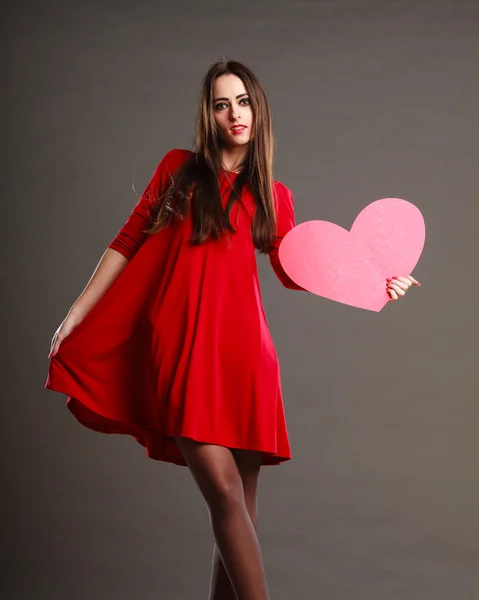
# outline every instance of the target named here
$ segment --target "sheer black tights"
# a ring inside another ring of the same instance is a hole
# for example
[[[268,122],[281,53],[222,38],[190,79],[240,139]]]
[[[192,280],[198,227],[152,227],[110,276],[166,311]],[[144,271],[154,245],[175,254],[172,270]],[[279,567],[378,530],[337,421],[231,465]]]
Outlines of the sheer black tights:
[[[207,505],[215,541],[210,587],[209,600],[270,600],[264,573],[264,569],[261,551],[256,532],[257,518],[257,491],[259,474],[261,463],[261,452],[232,449],[221,446],[197,442],[189,438],[175,437],[176,442],[186,461]]]

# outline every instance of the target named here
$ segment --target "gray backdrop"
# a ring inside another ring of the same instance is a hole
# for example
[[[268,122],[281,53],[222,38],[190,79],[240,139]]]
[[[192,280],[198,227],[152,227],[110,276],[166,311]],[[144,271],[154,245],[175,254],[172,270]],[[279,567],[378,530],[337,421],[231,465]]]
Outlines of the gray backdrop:
[[[166,150],[191,147],[197,98],[202,74],[215,59],[225,56],[249,63],[262,81],[272,104],[277,145],[276,176],[294,191],[297,222],[322,218],[349,228],[358,212],[368,203],[385,196],[403,197],[416,204],[426,217],[426,247],[414,274],[423,284],[377,314],[282,288],[265,257],[258,257],[265,308],[280,360],[293,461],[261,470],[259,532],[272,599],[399,600],[473,600],[478,592],[478,332],[477,235],[478,207],[478,1],[364,0],[232,2],[87,1],[12,2],[4,15],[6,62],[4,94],[8,154],[4,163],[7,215],[9,328],[6,349],[8,365],[3,459],[8,507],[4,509],[8,598],[95,599],[186,599],[206,598],[213,541],[206,508],[187,468],[151,461],[133,438],[102,435],[80,426],[64,406],[65,396],[44,389],[51,337],[136,201],[132,183],[140,192]]]

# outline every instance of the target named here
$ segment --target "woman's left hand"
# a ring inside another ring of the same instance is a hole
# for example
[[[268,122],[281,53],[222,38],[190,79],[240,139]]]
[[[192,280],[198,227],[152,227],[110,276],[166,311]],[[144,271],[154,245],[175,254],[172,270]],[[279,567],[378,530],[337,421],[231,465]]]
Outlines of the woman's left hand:
[[[386,288],[388,293],[390,294],[390,298],[389,302],[397,301],[400,297],[404,296],[407,291],[412,285],[419,286],[421,285],[414,277],[410,276],[395,276],[391,278],[387,278],[387,284]]]

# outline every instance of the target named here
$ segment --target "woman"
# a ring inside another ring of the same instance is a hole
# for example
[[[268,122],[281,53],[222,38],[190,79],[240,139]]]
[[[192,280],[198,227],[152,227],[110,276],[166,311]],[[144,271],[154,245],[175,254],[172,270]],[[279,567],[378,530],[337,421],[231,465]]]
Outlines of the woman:
[[[295,224],[291,190],[272,178],[273,141],[270,110],[266,95],[252,71],[236,61],[220,61],[212,65],[204,77],[197,124],[196,151],[174,150],[167,152],[126,223],[111,242],[85,289],[53,337],[47,388],[68,394],[68,407],[81,423],[100,432],[132,434],[151,458],[189,467],[208,507],[215,541],[209,598],[265,599],[269,597],[256,530],[258,479],[261,465],[276,465],[291,458],[282,400],[279,364],[262,305],[254,249],[268,254],[275,273],[286,288],[304,290],[289,278],[278,261],[279,242]],[[386,285],[392,300],[397,300],[416,281],[411,277],[400,277]]]

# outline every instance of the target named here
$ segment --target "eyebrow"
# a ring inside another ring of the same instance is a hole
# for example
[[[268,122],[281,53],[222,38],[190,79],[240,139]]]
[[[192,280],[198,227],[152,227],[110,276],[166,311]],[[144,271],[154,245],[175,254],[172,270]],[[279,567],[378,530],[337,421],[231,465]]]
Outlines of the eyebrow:
[[[228,98],[224,97],[220,97],[213,100],[215,102],[222,100],[228,101]],[[244,96],[245,96],[249,95],[247,93],[243,93],[237,96],[236,95],[236,99],[238,99]]]

